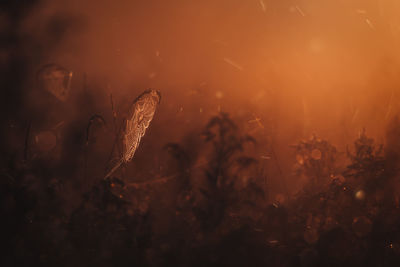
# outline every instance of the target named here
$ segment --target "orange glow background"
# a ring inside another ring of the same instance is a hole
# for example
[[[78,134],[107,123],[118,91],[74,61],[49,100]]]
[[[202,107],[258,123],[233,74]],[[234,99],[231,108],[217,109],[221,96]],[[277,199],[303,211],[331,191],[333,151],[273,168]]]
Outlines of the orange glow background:
[[[384,143],[384,132],[387,124],[399,110],[400,66],[400,2],[396,0],[273,0],[225,0],[215,1],[151,0],[147,1],[73,0],[68,1],[48,0],[35,9],[21,25],[21,34],[34,37],[45,45],[49,21],[53,18],[73,17],[72,23],[63,34],[61,42],[54,48],[47,50],[43,62],[57,62],[74,72],[75,89],[79,87],[86,72],[89,85],[96,84],[102,90],[99,94],[115,96],[117,106],[134,97],[147,88],[159,89],[163,95],[162,104],[138,157],[143,157],[147,147],[160,147],[167,142],[178,141],[188,132],[204,125],[210,117],[219,110],[225,111],[244,123],[249,131],[260,141],[262,154],[264,139],[271,138],[284,167],[291,159],[289,145],[314,133],[330,141],[343,151],[346,145],[351,143],[363,127],[380,143]],[[104,110],[109,109],[109,102],[103,101]],[[263,127],[253,121],[258,118]]]

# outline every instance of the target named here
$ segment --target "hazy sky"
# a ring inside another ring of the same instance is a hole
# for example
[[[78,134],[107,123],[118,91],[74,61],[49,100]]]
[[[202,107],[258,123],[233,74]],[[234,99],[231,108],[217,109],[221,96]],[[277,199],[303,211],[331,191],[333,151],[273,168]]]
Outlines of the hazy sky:
[[[262,118],[264,122],[274,124],[282,134],[297,128],[296,135],[288,138],[302,137],[316,132],[340,142],[345,138],[353,137],[364,125],[371,134],[379,136],[385,124],[396,112],[399,102],[399,87],[400,2],[393,0],[225,0],[213,1],[155,0],[151,1],[71,0],[67,1],[51,0],[44,3],[31,12],[22,26],[21,31],[45,43],[48,33],[63,30],[62,42],[47,52],[43,61],[54,61],[74,71],[76,80],[85,71],[91,80],[102,84],[104,89],[118,96],[134,96],[145,88],[153,87],[162,91],[170,108],[178,110],[195,107],[207,114],[215,113],[219,106],[223,109],[239,115],[245,112]],[[193,119],[193,112],[184,120]]]

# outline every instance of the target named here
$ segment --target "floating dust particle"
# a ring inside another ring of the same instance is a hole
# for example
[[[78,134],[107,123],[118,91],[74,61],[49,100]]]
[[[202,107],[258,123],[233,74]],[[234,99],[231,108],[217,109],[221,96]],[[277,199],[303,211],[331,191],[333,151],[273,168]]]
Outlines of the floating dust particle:
[[[369,27],[373,30],[375,30],[375,28],[371,21],[367,18],[366,20],[365,18],[365,20]]]
[[[259,2],[264,13],[265,11],[266,13],[266,6],[263,0],[259,0]]]
[[[271,246],[276,246],[280,243],[279,242],[278,240],[273,239],[271,240],[267,240],[268,244]]]
[[[222,99],[224,95],[222,91],[216,91],[215,95],[217,99]]]
[[[259,118],[255,116],[254,115],[254,119],[248,121],[248,123],[257,123],[260,128],[264,128],[264,126],[261,122],[261,118]]]
[[[358,190],[355,194],[355,198],[358,200],[364,200],[365,198],[365,191],[361,190]]]
[[[392,90],[391,96],[389,101],[387,111],[385,117],[385,119],[386,121],[389,117],[391,113],[392,109],[393,95],[394,97],[394,91]]]
[[[305,17],[305,13],[301,10],[303,9],[300,9],[300,7],[296,5],[295,7],[298,12],[299,12],[301,16]]]
[[[354,123],[358,115],[359,111],[360,110],[356,109],[353,115],[352,119],[352,123]]]
[[[303,165],[304,164],[304,160],[303,156],[302,156],[298,154],[296,156],[296,161],[301,165]]]
[[[53,130],[55,130],[62,127],[65,123],[65,121],[62,121],[60,122],[53,127]]]
[[[229,58],[225,58],[227,57],[223,58],[224,61],[237,69],[241,71],[243,71],[243,67]]]

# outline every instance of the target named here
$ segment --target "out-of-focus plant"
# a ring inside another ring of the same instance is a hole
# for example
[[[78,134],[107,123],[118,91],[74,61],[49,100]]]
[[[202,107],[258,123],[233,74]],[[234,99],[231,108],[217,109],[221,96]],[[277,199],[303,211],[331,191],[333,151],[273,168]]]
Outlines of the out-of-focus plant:
[[[206,200],[205,206],[196,209],[196,214],[199,220],[203,222],[205,228],[209,228],[218,226],[224,218],[226,211],[228,207],[236,204],[240,200],[240,195],[234,186],[238,176],[232,170],[234,169],[237,173],[252,166],[257,163],[256,159],[243,155],[245,143],[250,142],[255,144],[255,139],[250,136],[241,134],[237,126],[226,113],[221,113],[217,116],[211,118],[203,133],[206,143],[212,144],[212,151],[208,165],[205,172],[206,176],[206,187],[200,190]],[[248,189],[251,193],[256,195],[263,194],[263,190],[254,183],[249,183]]]
[[[383,154],[383,145],[376,145],[373,138],[369,138],[366,134],[365,128],[363,129],[354,143],[354,153],[347,151],[348,156],[351,160],[351,164],[347,166],[347,171],[344,172],[344,176],[351,187],[353,187],[355,191],[355,198],[361,200],[367,199],[369,203],[375,203],[370,205],[376,205],[380,200],[380,191],[384,190],[387,178],[389,178],[388,172],[385,169],[386,160]]]
[[[213,147],[213,151],[207,171],[208,181],[214,186],[224,185],[228,186],[232,185],[228,171],[230,166],[236,165],[241,168],[246,168],[257,162],[254,158],[240,155],[244,148],[245,143],[250,142],[254,143],[256,142],[254,138],[248,135],[242,135],[234,122],[230,119],[229,115],[225,113],[222,113],[217,116],[211,118],[204,131],[203,134],[207,143],[211,143]]]
[[[319,138],[314,134],[309,140],[302,140],[297,144],[292,146],[295,148],[296,158],[299,167],[297,170],[297,175],[304,175],[310,179],[310,183],[313,188],[324,185],[335,171],[335,165],[338,154],[336,147],[332,145],[327,141]]]
[[[384,170],[383,144],[376,146],[373,138],[369,138],[366,134],[365,128],[360,133],[358,138],[354,142],[354,153],[351,153],[347,148],[347,154],[351,161],[351,164],[347,167],[350,171],[352,176],[356,177],[375,176]]]

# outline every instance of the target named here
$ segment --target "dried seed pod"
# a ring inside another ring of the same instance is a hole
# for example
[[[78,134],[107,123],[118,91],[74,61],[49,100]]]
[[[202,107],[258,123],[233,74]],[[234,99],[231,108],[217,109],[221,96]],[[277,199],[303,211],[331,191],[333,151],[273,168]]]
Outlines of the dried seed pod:
[[[125,131],[123,139],[123,161],[126,162],[130,161],[132,159],[141,139],[145,134],[146,130],[149,126],[152,120],[156,110],[157,106],[161,99],[160,93],[155,90],[147,90],[138,97],[134,102],[130,111],[130,114],[128,118],[125,123]]]
[[[128,118],[125,121],[125,128],[123,138],[123,146],[122,157],[115,166],[105,177],[106,178],[110,177],[114,171],[118,169],[121,165],[130,161],[133,157],[138,146],[139,146],[141,139],[145,134],[146,130],[149,126],[154,116],[157,106],[161,99],[161,95],[157,90],[149,89],[144,92],[135,99],[130,110]]]

